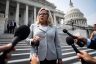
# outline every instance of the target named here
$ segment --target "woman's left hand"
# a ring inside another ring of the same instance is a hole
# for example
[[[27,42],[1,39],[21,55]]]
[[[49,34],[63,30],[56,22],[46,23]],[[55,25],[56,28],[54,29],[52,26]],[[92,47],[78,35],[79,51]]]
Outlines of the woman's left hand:
[[[58,63],[56,64],[63,64],[63,63],[62,59],[58,59]]]

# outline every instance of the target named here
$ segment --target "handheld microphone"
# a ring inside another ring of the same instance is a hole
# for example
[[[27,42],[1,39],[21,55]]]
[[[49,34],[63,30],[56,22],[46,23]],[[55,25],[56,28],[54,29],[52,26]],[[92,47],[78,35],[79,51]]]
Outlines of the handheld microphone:
[[[31,46],[37,46],[38,48],[40,41],[39,40],[36,42],[31,42]]]
[[[72,46],[74,50],[76,53],[81,53],[79,51],[74,44],[74,39],[71,37],[67,37],[66,40],[67,44]]]
[[[75,39],[79,37],[74,36],[70,33],[67,31],[69,30],[63,29],[63,32],[68,34],[70,36]]]
[[[0,64],[6,64],[6,63],[5,59],[7,54],[15,47],[17,43],[23,40],[28,37],[28,36],[30,32],[30,30],[28,26],[24,25],[20,26],[20,27],[16,29],[12,43],[12,47],[9,49],[3,52],[3,53],[0,57]]]
[[[66,40],[67,44],[72,46],[72,47],[76,53],[80,53],[80,52],[76,47],[74,44],[74,41],[72,37],[67,37]],[[81,59],[81,63],[84,64],[90,64],[88,63],[87,63],[82,57]]]
[[[79,38],[75,36],[68,32],[68,30],[64,29],[63,28],[63,32],[66,33],[74,39],[75,39]],[[82,42],[78,42],[77,45],[79,45],[81,47],[85,46],[84,45]]]
[[[39,39],[37,42],[31,42],[31,46],[35,46],[37,56],[38,54],[38,47],[40,43]]]

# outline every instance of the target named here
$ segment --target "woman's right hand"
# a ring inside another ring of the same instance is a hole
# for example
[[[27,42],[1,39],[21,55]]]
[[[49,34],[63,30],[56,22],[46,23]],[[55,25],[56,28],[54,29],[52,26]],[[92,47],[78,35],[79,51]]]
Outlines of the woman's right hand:
[[[38,36],[35,36],[31,39],[33,39],[33,42],[37,42],[41,40],[42,39]]]
[[[42,39],[38,36],[34,36],[32,39],[31,45],[35,46],[39,46],[39,41]]]

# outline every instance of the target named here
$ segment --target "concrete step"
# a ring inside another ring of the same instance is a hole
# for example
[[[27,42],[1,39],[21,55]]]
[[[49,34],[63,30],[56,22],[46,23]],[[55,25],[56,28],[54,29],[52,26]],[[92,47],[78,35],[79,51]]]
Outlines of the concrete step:
[[[9,38],[2,38],[1,40],[0,38],[0,42],[11,42],[13,40]]]
[[[12,39],[14,36],[14,34],[0,34],[0,39]]]
[[[16,46],[16,51],[12,52],[12,57],[8,62],[8,64],[29,64],[29,59],[30,49],[31,45],[30,47],[25,41],[23,41],[19,42]],[[61,45],[62,52],[62,56],[63,58],[64,64],[77,64],[75,63],[80,64],[81,64],[80,61],[78,61],[76,54],[71,46],[67,45],[65,41],[65,39],[63,36],[59,38],[63,38],[61,40],[61,42],[63,42]],[[5,34],[1,36],[0,39],[2,42],[0,42],[0,45],[3,45],[9,43],[8,40],[8,39],[12,39],[14,36],[10,34]],[[82,47],[82,48],[77,45],[76,46],[79,50],[83,50],[86,51],[94,57],[95,55],[96,57],[96,52],[94,50],[90,49],[89,49],[86,47]]]

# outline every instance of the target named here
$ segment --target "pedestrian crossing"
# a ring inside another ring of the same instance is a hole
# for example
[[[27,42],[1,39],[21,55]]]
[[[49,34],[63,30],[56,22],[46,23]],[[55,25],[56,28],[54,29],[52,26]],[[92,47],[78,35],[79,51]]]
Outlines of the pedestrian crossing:
[[[19,43],[18,46],[16,46],[16,50],[15,53],[13,52],[12,56],[13,58],[12,57],[10,61],[8,61],[8,64],[13,64],[15,63],[18,64],[18,63],[26,62],[24,64],[28,64],[28,61],[29,61],[29,55],[30,53],[29,52],[30,52],[30,46],[29,46],[26,44],[26,46],[22,46],[21,48],[23,49],[20,49],[20,47],[19,47]],[[61,47],[62,47],[62,57],[64,58],[62,59],[64,61],[64,63],[66,63],[66,64],[68,63],[68,64],[72,64],[73,63],[74,64],[74,63],[80,63],[80,61],[77,59],[76,53],[74,51],[71,46],[62,45]],[[96,54],[95,50],[92,50],[92,49],[87,49],[86,47],[81,48],[77,46],[79,50],[84,50],[84,51],[87,51],[89,54],[96,56],[95,54]],[[29,47],[27,48],[27,47]],[[21,46],[21,45],[20,45]],[[23,47],[23,48],[22,47]],[[24,48],[25,47],[25,48]]]
[[[29,64],[29,57],[31,45],[30,47],[25,41],[21,41],[21,43],[20,41],[16,47],[15,46],[16,50],[17,51],[12,52],[12,56],[10,60],[9,59],[8,64]],[[68,45],[64,43],[61,43],[61,47],[62,51],[61,49],[62,53],[62,59],[64,62],[64,64],[81,64],[79,60],[77,58],[76,54],[71,46]],[[92,49],[89,49],[85,47],[82,47],[82,48],[76,45],[76,46],[79,50],[83,50],[86,51],[94,57],[96,56],[96,51]],[[2,42],[0,38],[0,45],[5,44],[10,42],[12,41],[6,41],[6,38],[3,42],[3,39]],[[8,39],[7,38],[7,40],[8,40]],[[5,42],[7,43],[4,43]]]

